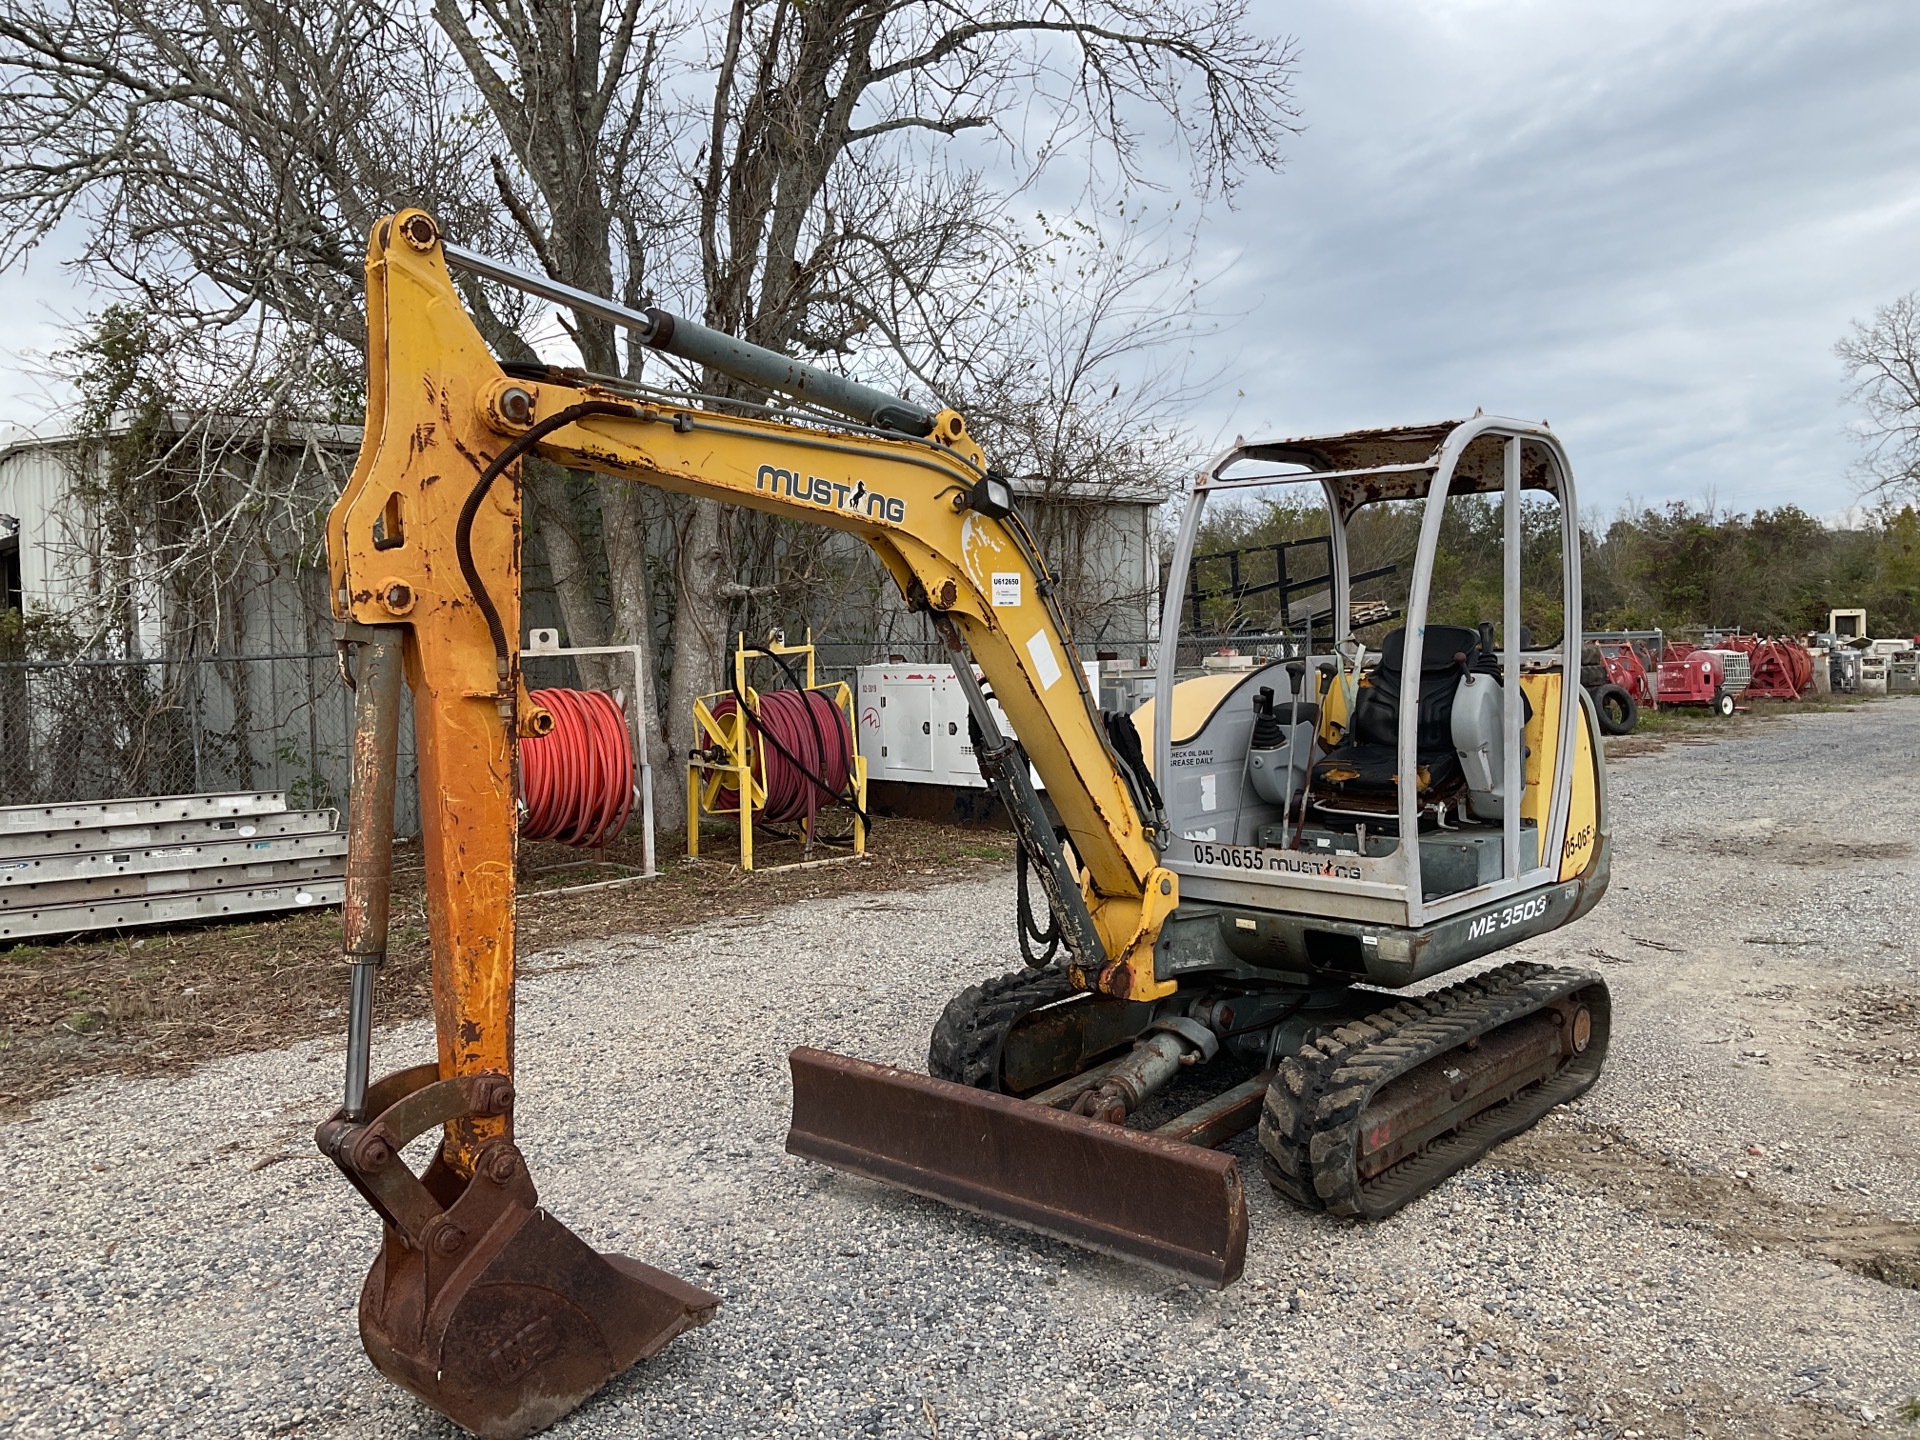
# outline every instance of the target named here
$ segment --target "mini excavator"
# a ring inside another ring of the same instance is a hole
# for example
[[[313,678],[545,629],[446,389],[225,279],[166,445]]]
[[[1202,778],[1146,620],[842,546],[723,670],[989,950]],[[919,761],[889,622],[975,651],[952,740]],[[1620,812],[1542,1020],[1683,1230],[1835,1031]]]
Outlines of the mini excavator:
[[[553,726],[520,677],[520,461],[529,456],[832,527],[864,540],[951,651],[976,729],[976,751],[1043,892],[1057,956],[956,994],[933,1029],[925,1076],[807,1048],[794,1051],[790,1152],[1211,1286],[1230,1285],[1243,1266],[1248,1222],[1236,1156],[1216,1148],[1251,1128],[1270,1184],[1295,1205],[1366,1220],[1387,1216],[1595,1082],[1608,1044],[1609,993],[1591,974],[1514,962],[1437,990],[1419,983],[1579,918],[1606,890],[1609,834],[1597,719],[1575,676],[1582,591],[1573,474],[1547,425],[1494,418],[1233,446],[1196,475],[1172,562],[1153,701],[1133,714],[1103,713],[1089,692],[1034,538],[958,413],[913,404],[657,310],[637,311],[448,244],[429,214],[409,209],[379,221],[368,249],[368,407],[361,458],[326,525],[343,674],[357,694],[343,947],[351,978],[345,1099],[316,1140],[383,1220],[383,1242],[359,1298],[361,1336],[376,1367],[460,1424],[487,1437],[532,1434],[717,1309],[715,1296],[629,1257],[596,1252],[541,1206],[512,1129],[516,742]],[[1219,495],[1304,484],[1327,502],[1331,646],[1305,639],[1244,670],[1183,675],[1179,617],[1204,508]],[[744,384],[754,400],[714,400],[569,370],[497,362],[461,302],[450,266],[613,322],[647,345]],[[438,1057],[374,1081],[369,1064],[375,980],[386,942],[402,682],[412,689]],[[1475,626],[1428,623],[1445,501],[1464,494],[1504,515],[1503,613]],[[1348,527],[1367,506],[1414,504],[1422,515],[1401,625],[1369,649],[1353,634]],[[1561,638],[1537,648],[1521,624],[1522,496],[1559,505]],[[437,1131],[432,1160],[417,1175],[402,1152]],[[1018,738],[1000,731],[986,686]]]

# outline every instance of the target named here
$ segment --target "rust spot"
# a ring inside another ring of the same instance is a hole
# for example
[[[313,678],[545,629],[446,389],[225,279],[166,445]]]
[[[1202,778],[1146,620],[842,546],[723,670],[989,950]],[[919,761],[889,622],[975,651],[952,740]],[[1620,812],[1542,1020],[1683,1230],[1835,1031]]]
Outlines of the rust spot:
[[[479,1043],[482,1037],[482,1031],[478,1024],[471,1019],[462,1020],[460,1028],[460,1036],[462,1044],[471,1046]]]

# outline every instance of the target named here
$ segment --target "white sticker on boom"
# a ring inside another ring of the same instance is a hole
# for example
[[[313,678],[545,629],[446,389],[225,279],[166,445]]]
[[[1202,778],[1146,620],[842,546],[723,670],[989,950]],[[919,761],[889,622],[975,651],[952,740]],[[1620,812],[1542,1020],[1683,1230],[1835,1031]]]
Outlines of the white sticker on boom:
[[[991,578],[991,598],[993,607],[998,608],[1018,607],[1021,603],[1022,577],[1019,572],[993,572]]]
[[[1049,689],[1061,678],[1062,672],[1045,631],[1037,631],[1029,640],[1026,646],[1043,690]]]

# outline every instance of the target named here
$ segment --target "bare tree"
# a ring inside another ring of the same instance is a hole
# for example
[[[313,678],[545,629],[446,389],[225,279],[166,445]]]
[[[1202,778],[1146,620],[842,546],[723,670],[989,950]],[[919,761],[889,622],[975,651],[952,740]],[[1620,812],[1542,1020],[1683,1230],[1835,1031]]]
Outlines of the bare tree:
[[[700,281],[708,323],[777,349],[800,348],[855,364],[875,351],[890,370],[913,352],[952,357],[966,315],[1006,258],[1003,196],[1031,182],[1063,150],[1108,157],[1133,178],[1141,125],[1165,126],[1186,151],[1199,189],[1228,185],[1247,168],[1273,165],[1291,121],[1291,44],[1251,32],[1242,0],[1072,0],[1064,4],[995,0],[964,7],[937,0],[732,0],[716,60],[703,149],[690,177],[697,190]],[[725,647],[734,550],[727,517],[716,504],[694,503],[684,523],[677,558],[680,583],[671,709],[677,720]],[[1001,184],[954,147],[956,136],[990,137],[1002,147]],[[719,377],[706,377],[711,390],[729,393]]]
[[[648,264],[672,222],[639,188],[671,154],[655,90],[661,67],[661,13],[629,0],[612,5],[526,6],[503,0],[434,0],[432,12],[492,119],[500,144],[486,159],[502,209],[546,274],[590,293],[615,296],[636,308],[648,302]],[[654,757],[669,753],[656,688],[656,631],[648,570],[649,548],[644,506],[630,483],[602,476],[580,477],[572,487],[555,466],[534,463],[525,476],[541,543],[572,644],[633,644],[643,651],[633,704]],[[597,316],[575,312],[566,323],[567,336],[588,372],[639,378],[644,352],[630,343],[623,358],[613,326]],[[657,797],[657,817],[669,829],[684,823],[684,791],[666,784]],[[601,540],[595,555],[576,520],[575,501],[590,486]],[[503,353],[520,360],[534,354],[524,335],[495,323],[487,338]],[[589,684],[613,688],[607,667],[587,660],[582,667]],[[602,621],[594,580],[604,574],[608,621]]]
[[[1028,501],[1028,516],[1077,635],[1133,642],[1149,638],[1143,627],[1112,631],[1115,620],[1150,608],[1149,590],[1125,588],[1108,564],[1115,543],[1114,518],[1136,507],[1164,502],[1180,489],[1198,447],[1182,418],[1219,376],[1219,364],[1195,362],[1218,329],[1206,306],[1207,278],[1194,268],[1193,235],[1143,209],[1121,212],[1110,224],[1036,216],[1011,274],[997,289],[1004,303],[979,316],[946,360],[951,376],[937,384],[969,417],[977,436]],[[1143,532],[1138,543],[1151,549],[1152,535]]]
[[[1851,381],[1850,398],[1860,405],[1866,417],[1857,433],[1864,450],[1863,465],[1871,491],[1887,500],[1920,497],[1920,292],[1916,290],[1878,309],[1870,323],[1854,322],[1851,333],[1834,347]]]
[[[0,224],[12,227],[2,264],[65,222],[85,225],[88,272],[191,324],[215,326],[266,316],[274,349],[290,357],[363,346],[358,248],[372,218],[401,203],[424,203],[468,243],[529,259],[563,281],[640,304],[659,299],[768,347],[801,350],[883,380],[943,375],[1021,243],[1003,217],[1005,202],[1049,167],[1075,166],[1093,195],[1151,183],[1142,137],[1170,137],[1201,193],[1225,190],[1248,168],[1273,165],[1292,121],[1290,44],[1255,33],[1242,0],[982,0],[731,0],[713,14],[624,0],[529,8],[507,0],[435,0],[426,12],[242,0],[0,0]],[[672,647],[666,733],[683,750],[693,695],[714,688],[729,629],[757,589],[742,560],[765,554],[756,525],[711,503],[656,497],[530,468],[535,530],[575,639],[619,638]],[[490,344],[509,358],[532,354],[544,316],[475,285],[467,293]],[[637,379],[644,360],[597,320],[573,314],[567,336],[588,370]],[[666,559],[670,605],[656,612],[649,556]],[[662,714],[643,684],[639,707],[657,737]],[[710,397],[733,397],[730,381],[691,376]]]

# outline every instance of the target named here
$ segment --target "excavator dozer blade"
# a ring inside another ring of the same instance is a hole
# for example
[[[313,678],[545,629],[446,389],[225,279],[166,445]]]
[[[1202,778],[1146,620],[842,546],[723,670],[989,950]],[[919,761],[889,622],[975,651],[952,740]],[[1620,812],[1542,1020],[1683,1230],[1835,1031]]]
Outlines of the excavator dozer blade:
[[[504,1075],[480,1075],[441,1080],[431,1065],[389,1076],[369,1091],[375,1117],[358,1125],[339,1113],[320,1127],[317,1141],[386,1221],[382,1247],[363,1285],[359,1309],[362,1342],[377,1369],[453,1421],[488,1440],[518,1440],[558,1420],[635,1362],[658,1353],[673,1337],[710,1319],[718,1298],[627,1256],[597,1252],[540,1207],[523,1159],[510,1139],[495,1139],[479,1151],[471,1176],[458,1175],[438,1153],[423,1175],[415,1177],[400,1155],[407,1141],[457,1116],[506,1114],[512,1091]]]
[[[1063,1112],[1039,1104],[810,1048],[792,1051],[793,1118],[785,1146],[790,1153],[1219,1289],[1234,1282],[1243,1268],[1247,1236],[1246,1204],[1235,1159],[1231,1155]]]

